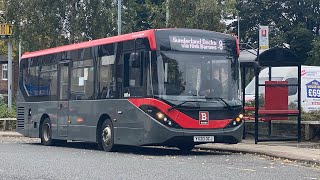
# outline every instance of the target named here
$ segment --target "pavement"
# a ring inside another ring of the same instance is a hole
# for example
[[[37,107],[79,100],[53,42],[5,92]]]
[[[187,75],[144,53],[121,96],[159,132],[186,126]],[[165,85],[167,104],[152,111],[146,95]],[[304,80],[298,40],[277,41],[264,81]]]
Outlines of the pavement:
[[[316,142],[302,142],[298,143],[297,141],[292,141],[262,142],[258,142],[258,144],[254,144],[254,139],[247,139],[237,144],[207,144],[196,146],[202,149],[214,150],[219,151],[225,151],[239,153],[244,153],[264,155],[277,158],[286,159],[288,160],[320,166],[320,141]]]
[[[241,143],[235,144],[222,144],[218,143],[206,144],[196,146],[197,148],[202,149],[218,151],[224,151],[238,153],[244,153],[264,155],[277,158],[286,159],[291,161],[295,161],[308,164],[320,166],[320,140],[312,142],[308,141],[297,143],[299,142],[293,141],[288,141],[266,142],[260,142],[257,144],[255,144],[253,139],[244,139]],[[0,137],[23,137],[22,135],[16,132],[8,131],[0,131]]]

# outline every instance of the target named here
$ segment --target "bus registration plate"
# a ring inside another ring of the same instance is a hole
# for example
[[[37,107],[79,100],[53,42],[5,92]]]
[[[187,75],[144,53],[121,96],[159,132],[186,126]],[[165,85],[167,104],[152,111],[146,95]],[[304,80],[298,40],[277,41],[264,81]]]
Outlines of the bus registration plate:
[[[214,142],[214,136],[194,136],[194,142]]]

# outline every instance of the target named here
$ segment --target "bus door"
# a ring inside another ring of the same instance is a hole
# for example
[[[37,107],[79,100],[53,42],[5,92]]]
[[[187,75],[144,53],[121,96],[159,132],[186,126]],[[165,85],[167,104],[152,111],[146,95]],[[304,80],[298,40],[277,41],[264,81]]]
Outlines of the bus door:
[[[59,74],[58,81],[58,90],[59,94],[57,111],[57,122],[58,136],[68,136],[68,129],[70,120],[69,119],[69,99],[70,79],[70,62],[61,62],[59,65],[58,70]]]

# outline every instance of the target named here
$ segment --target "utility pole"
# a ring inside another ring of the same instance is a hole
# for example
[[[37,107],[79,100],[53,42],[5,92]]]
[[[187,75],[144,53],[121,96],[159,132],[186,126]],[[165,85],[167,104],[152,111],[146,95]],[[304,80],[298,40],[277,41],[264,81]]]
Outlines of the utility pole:
[[[12,109],[12,46],[11,42],[10,37],[13,33],[13,26],[12,24],[4,23],[2,24],[0,24],[0,38],[3,39],[8,39],[8,57],[7,72],[8,94],[8,106],[10,112]]]
[[[121,35],[121,24],[122,20],[121,19],[121,8],[122,10],[121,6],[122,4],[121,0],[118,0],[118,35]]]
[[[166,0],[166,27],[168,27],[169,21],[169,14],[170,16],[169,11],[169,0]]]
[[[9,111],[12,111],[12,46],[10,38],[8,40],[8,105]]]

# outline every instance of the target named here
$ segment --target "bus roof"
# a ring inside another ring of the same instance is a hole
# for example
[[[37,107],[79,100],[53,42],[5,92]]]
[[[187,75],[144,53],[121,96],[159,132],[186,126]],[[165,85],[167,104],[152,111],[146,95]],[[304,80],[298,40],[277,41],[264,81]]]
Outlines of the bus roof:
[[[169,31],[173,33],[186,33],[192,35],[198,35],[199,33],[203,34],[214,33],[215,36],[223,38],[228,38],[236,40],[237,48],[237,53],[239,56],[239,48],[237,40],[237,38],[231,36],[223,33],[214,32],[205,30],[191,29],[169,28],[167,29],[153,29],[137,32],[110,37],[94,40],[78,43],[51,48],[37,51],[33,52],[27,52],[22,55],[21,59],[25,59],[35,57],[47,55],[62,52],[75,50],[80,49],[87,48],[100,45],[115,43],[120,42],[132,40],[139,38],[148,38],[150,45],[151,50],[155,50],[157,49],[156,44],[155,31],[162,32]]]
[[[148,30],[126,34],[110,37],[94,40],[78,43],[51,48],[32,52],[27,52],[22,55],[21,59],[23,59],[41,56],[51,54],[67,51],[75,50],[100,45],[114,43],[124,41],[133,40],[139,38],[148,38],[150,42],[150,48],[153,50],[157,49],[156,48],[156,43],[154,35],[154,29],[149,29],[151,30]]]

